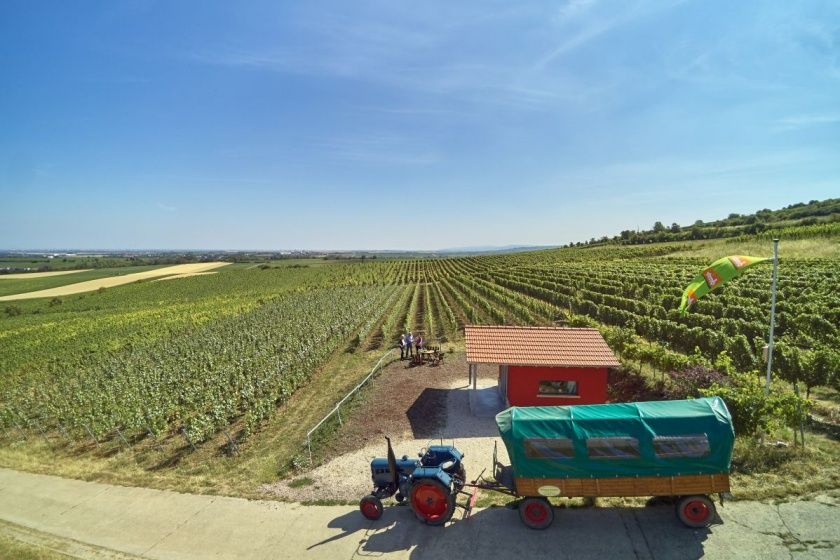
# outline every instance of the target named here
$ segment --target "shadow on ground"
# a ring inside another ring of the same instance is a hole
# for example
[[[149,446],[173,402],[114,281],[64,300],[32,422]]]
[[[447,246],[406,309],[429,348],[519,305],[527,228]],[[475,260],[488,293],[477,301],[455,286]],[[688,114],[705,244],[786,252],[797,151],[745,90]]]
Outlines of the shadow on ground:
[[[495,387],[474,391],[463,386],[455,389],[431,388],[424,389],[406,411],[407,416],[414,439],[435,439],[442,438],[447,440],[484,437],[498,437],[498,429],[495,423],[495,414],[502,408]],[[474,413],[479,409],[479,415]]]
[[[314,551],[331,542],[347,538],[358,542],[357,555],[374,556],[402,551],[414,559],[435,559],[466,556],[485,559],[502,558],[600,559],[647,558],[691,560],[704,556],[704,543],[712,531],[687,529],[675,518],[673,506],[661,506],[640,508],[556,508],[554,524],[544,531],[529,530],[519,520],[517,511],[510,508],[492,508],[478,511],[470,519],[453,521],[447,527],[431,527],[418,522],[409,506],[387,506],[382,518],[370,523],[356,511],[339,516],[329,523],[329,528],[340,529],[342,533],[311,545],[307,549]]]
[[[409,422],[414,439],[433,439],[441,436],[447,420],[447,406],[450,390],[437,388],[425,388],[406,411],[406,416]]]

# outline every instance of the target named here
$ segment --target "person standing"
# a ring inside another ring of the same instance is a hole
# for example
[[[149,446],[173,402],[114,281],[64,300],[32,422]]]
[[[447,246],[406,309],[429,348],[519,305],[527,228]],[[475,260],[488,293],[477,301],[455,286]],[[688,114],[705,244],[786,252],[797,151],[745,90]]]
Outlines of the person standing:
[[[407,348],[406,357],[413,356],[413,348],[414,338],[412,332],[409,330],[405,337],[405,340]]]
[[[406,355],[406,338],[405,334],[403,334],[400,339],[399,344],[401,352],[401,360],[405,359]]]

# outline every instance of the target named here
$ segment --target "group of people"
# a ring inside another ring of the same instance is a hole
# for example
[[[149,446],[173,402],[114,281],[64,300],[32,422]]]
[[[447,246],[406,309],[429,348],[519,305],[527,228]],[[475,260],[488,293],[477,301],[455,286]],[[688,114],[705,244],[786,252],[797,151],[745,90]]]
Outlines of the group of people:
[[[414,356],[415,349],[417,353],[424,347],[425,342],[423,338],[419,335],[415,338],[410,330],[405,334],[401,335],[399,343],[401,351],[401,359],[405,359]]]

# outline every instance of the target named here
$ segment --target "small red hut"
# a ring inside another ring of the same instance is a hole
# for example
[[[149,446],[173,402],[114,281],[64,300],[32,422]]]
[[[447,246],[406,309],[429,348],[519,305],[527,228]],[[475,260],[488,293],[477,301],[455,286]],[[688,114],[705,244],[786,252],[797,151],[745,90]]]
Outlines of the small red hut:
[[[499,365],[499,391],[507,406],[533,406],[606,403],[608,368],[620,366],[619,362],[597,329],[588,328],[498,326],[465,326],[466,353],[472,384],[476,388],[477,368],[479,364]]]

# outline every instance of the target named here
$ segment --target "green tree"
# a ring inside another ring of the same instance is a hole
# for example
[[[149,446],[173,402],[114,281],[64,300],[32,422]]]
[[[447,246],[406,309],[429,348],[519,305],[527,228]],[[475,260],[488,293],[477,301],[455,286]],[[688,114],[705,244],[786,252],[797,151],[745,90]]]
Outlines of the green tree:
[[[806,387],[806,398],[810,398],[810,391],[813,386],[826,386],[830,384],[833,379],[840,375],[840,354],[828,348],[823,347],[812,351],[807,354],[804,361],[805,366],[802,373],[802,379]]]
[[[803,380],[804,368],[802,353],[798,348],[789,344],[782,342],[777,342],[774,348],[772,370],[780,377],[785,380],[795,384]]]

